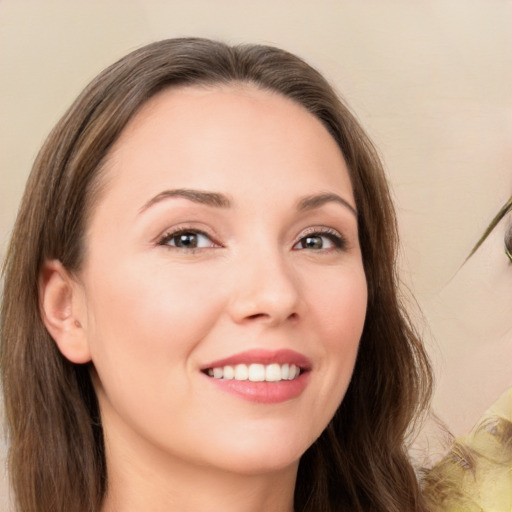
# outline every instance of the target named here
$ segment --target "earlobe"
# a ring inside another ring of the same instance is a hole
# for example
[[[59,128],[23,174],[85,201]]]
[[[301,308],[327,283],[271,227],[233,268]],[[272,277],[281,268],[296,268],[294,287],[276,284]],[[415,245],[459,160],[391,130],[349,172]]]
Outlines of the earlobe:
[[[78,286],[59,260],[53,260],[44,263],[39,279],[39,296],[40,308],[43,322],[63,355],[72,362],[80,364],[91,361],[89,346],[82,316],[85,314],[78,296]]]

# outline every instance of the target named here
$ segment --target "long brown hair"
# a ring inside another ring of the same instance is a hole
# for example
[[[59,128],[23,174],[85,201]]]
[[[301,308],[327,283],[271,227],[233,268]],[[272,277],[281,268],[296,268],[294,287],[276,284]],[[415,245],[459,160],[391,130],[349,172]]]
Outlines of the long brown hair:
[[[343,401],[328,427],[301,459],[295,493],[295,511],[424,511],[415,474],[408,458],[405,443],[411,423],[428,403],[431,387],[431,369],[422,345],[400,303],[395,264],[397,233],[395,217],[384,173],[374,147],[350,111],[318,72],[294,55],[273,47],[246,45],[234,47],[204,39],[176,39],[157,42],[136,50],[102,72],[82,93],[53,130],[36,159],[19,212],[5,264],[5,289],[1,314],[2,330],[1,366],[10,444],[9,463],[11,479],[20,512],[98,512],[108,484],[100,416],[87,365],[74,365],[62,356],[41,321],[38,297],[38,279],[43,262],[58,258],[71,273],[81,269],[85,229],[105,157],[125,126],[147,100],[165,87],[243,82],[278,93],[302,105],[323,123],[340,147],[349,169],[359,216],[359,233],[369,293],[367,316],[352,381]]]

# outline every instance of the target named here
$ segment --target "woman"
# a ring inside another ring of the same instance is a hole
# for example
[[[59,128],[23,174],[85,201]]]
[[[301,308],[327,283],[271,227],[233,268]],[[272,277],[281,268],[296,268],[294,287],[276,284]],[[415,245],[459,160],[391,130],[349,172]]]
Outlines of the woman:
[[[6,413],[10,432],[10,474],[20,512],[166,510],[386,511],[425,510],[405,446],[407,432],[430,398],[431,372],[426,354],[399,301],[395,268],[396,234],[395,217],[379,159],[365,133],[320,74],[292,54],[262,45],[233,47],[199,38],[160,41],[133,52],[103,72],[88,86],[52,132],[36,160],[21,207],[6,262],[2,323],[2,366]]]

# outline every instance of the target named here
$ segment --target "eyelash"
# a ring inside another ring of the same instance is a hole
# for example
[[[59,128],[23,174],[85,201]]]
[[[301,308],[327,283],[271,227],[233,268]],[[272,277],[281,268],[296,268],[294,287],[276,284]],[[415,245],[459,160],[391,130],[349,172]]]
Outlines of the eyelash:
[[[198,250],[217,247],[222,247],[222,245],[215,242],[209,234],[196,228],[189,228],[183,227],[166,233],[158,240],[157,245],[192,253]],[[338,231],[331,228],[320,228],[314,227],[302,233],[300,237],[293,245],[293,250],[301,250],[296,246],[306,239],[316,237],[327,238],[335,247],[315,249],[313,248],[302,247],[303,250],[320,251],[341,251],[347,249],[347,241]],[[205,247],[180,247],[176,245],[170,245],[169,241],[183,235],[205,236],[212,244]]]

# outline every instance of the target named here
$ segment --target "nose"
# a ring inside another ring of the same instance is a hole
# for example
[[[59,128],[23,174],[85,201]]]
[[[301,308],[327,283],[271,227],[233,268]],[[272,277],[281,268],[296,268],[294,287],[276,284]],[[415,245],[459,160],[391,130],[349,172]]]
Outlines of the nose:
[[[271,327],[287,321],[294,321],[304,314],[305,304],[301,292],[300,279],[290,263],[285,261],[287,257],[277,254],[267,254],[251,255],[241,259],[232,275],[234,291],[229,306],[229,313],[234,323],[260,322]]]

